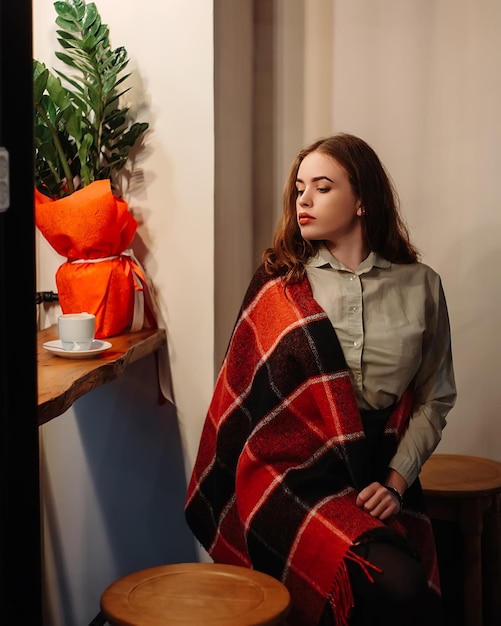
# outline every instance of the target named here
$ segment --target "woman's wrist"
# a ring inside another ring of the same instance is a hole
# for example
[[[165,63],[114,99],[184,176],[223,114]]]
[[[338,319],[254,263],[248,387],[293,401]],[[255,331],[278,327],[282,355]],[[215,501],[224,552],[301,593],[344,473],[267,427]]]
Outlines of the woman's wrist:
[[[408,485],[406,479],[397,471],[390,467],[385,478],[384,484],[390,485],[396,488],[402,496],[406,492]]]
[[[403,508],[403,496],[399,490],[393,485],[386,483],[384,485],[387,490],[397,499],[399,504],[400,510]]]

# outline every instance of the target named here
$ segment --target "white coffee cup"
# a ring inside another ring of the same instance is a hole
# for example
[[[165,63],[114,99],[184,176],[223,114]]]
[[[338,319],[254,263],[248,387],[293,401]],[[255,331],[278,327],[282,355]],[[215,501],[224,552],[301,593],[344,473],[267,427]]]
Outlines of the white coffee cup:
[[[61,343],[64,350],[73,351],[85,351],[91,348],[95,333],[95,315],[85,312],[80,313],[69,313],[58,315],[58,332]]]

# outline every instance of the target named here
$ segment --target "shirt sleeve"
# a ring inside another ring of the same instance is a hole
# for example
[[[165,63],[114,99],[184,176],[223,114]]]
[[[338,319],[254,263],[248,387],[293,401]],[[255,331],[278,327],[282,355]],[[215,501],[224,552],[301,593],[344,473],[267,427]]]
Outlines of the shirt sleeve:
[[[421,365],[413,381],[414,395],[413,407],[408,426],[401,439],[396,452],[389,466],[404,477],[408,485],[412,484],[419,474],[423,465],[440,442],[447,415],[454,405],[457,396],[453,367],[449,318],[445,296],[440,278],[437,274],[433,288],[429,318],[427,322],[427,330],[424,338]]]

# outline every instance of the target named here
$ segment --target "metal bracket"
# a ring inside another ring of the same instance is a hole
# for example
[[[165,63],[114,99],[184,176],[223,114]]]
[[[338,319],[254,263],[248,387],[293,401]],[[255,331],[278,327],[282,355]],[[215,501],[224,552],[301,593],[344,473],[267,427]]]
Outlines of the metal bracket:
[[[0,146],[0,213],[6,211],[10,205],[10,196],[9,173],[9,154],[6,148]]]

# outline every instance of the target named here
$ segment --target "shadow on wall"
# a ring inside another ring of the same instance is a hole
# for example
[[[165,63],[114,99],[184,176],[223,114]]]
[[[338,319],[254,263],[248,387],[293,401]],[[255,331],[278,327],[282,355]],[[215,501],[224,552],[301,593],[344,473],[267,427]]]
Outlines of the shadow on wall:
[[[198,561],[194,538],[185,522],[183,509],[186,490],[186,481],[181,440],[175,408],[170,404],[159,405],[158,384],[154,357],[148,357],[130,365],[121,378],[91,392],[74,403],[74,425],[65,424],[62,432],[42,456],[44,471],[45,544],[51,546],[47,557],[52,563],[53,573],[45,591],[47,624],[73,626],[89,623],[99,609],[99,599],[104,588],[114,580],[133,571],[162,564]],[[49,457],[56,451],[64,456],[56,471]],[[64,476],[64,463],[75,464],[79,469]],[[64,449],[77,448],[74,460]],[[70,414],[57,418],[64,421],[72,419]]]

